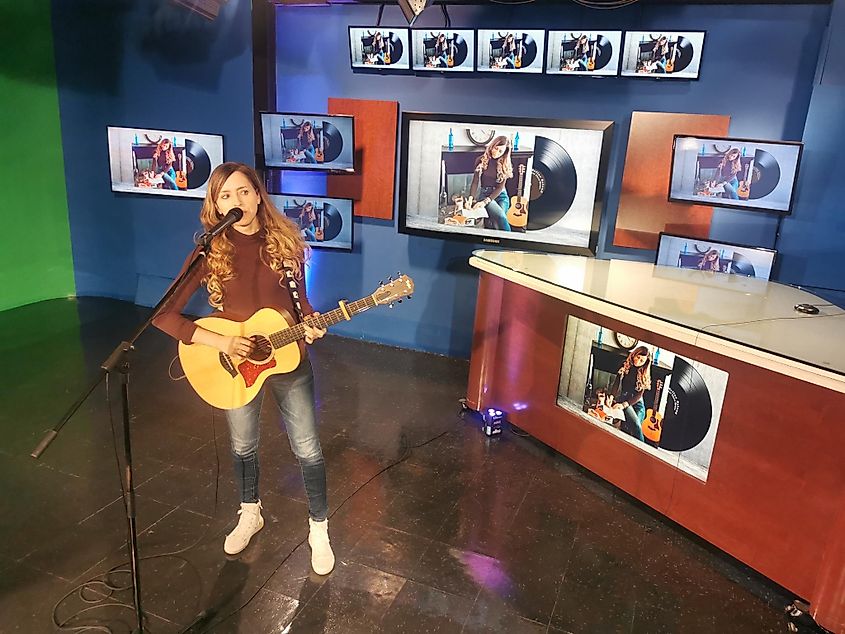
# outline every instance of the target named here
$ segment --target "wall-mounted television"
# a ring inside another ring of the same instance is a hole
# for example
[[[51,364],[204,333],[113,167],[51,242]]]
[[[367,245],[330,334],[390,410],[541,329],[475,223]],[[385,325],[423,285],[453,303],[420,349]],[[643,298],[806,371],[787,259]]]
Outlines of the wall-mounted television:
[[[616,76],[619,71],[619,61],[621,54],[622,31],[601,30],[568,30],[548,31],[546,69],[547,74],[582,76]]]
[[[287,217],[298,225],[307,244],[312,247],[342,250],[353,250],[353,201],[349,199],[299,194],[269,194],[273,204]]]
[[[764,280],[770,279],[777,251],[772,249],[661,232],[655,258],[656,265],[746,276]]]
[[[477,34],[477,70],[487,72],[532,73],[542,73],[544,60],[545,30],[508,30],[478,29]]]
[[[398,27],[350,26],[348,29],[351,65],[353,69],[388,70],[409,70],[411,54],[410,31],[407,27]]]
[[[107,127],[111,184],[112,191],[121,192],[201,198],[205,196],[208,180],[213,169],[223,163],[223,136],[217,135],[143,128]]]
[[[582,255],[594,255],[597,240],[612,126],[610,121],[561,120],[405,112],[402,116],[402,150],[400,168],[399,230],[404,233]]]
[[[412,29],[413,49],[412,70],[417,71],[440,72],[470,72],[475,70],[475,31],[471,29]]]
[[[354,172],[354,118],[350,116],[306,113],[261,113],[261,123],[265,166],[278,168],[348,172]]]
[[[721,137],[698,137],[674,135],[669,192],[669,200],[740,209],[789,213],[792,207],[803,145],[799,142],[771,141]]]
[[[699,75],[705,35],[705,31],[625,31],[621,76],[662,79],[697,79]]]

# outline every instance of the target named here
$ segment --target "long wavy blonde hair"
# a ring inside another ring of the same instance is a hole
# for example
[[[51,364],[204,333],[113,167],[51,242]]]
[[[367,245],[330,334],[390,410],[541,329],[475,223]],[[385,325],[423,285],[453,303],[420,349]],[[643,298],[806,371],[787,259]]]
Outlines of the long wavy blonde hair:
[[[652,356],[650,350],[645,346],[641,345],[631,350],[622,366],[618,372],[620,380],[629,373],[632,367],[637,369],[636,383],[635,386],[638,391],[648,391],[651,387],[651,374]],[[647,355],[647,360],[645,364],[637,368],[633,363],[633,358],[641,354]]]
[[[504,182],[513,176],[513,167],[511,159],[511,146],[508,137],[501,135],[495,137],[488,145],[478,161],[476,169],[482,173],[486,170],[492,157],[492,149],[500,145],[505,145],[505,152],[496,160],[497,180],[498,183]]]
[[[261,261],[279,274],[279,285],[284,285],[284,267],[286,262],[300,278],[302,267],[308,256],[308,248],[301,235],[299,227],[278,210],[270,200],[266,190],[254,169],[246,164],[229,162],[220,165],[212,173],[199,217],[207,232],[223,218],[215,202],[223,185],[232,174],[239,172],[245,175],[260,197],[257,214],[264,236],[264,243],[260,252]],[[223,308],[226,283],[234,278],[233,262],[234,246],[224,231],[212,240],[206,260],[209,273],[202,279],[209,293],[209,303],[216,308]]]

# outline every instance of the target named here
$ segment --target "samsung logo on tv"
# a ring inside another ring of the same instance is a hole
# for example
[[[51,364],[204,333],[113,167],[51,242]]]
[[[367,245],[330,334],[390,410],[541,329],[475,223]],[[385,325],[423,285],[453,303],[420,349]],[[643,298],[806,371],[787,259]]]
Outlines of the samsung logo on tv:
[[[487,243],[499,244],[501,240],[494,238],[484,238],[483,237],[482,242]]]

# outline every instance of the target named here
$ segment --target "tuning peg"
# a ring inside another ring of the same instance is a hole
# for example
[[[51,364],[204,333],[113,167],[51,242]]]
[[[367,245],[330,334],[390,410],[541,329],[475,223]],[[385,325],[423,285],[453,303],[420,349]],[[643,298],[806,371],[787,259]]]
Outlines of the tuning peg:
[[[407,298],[405,299],[410,300],[412,297],[412,295],[409,295],[405,297]]]
[[[393,280],[392,276],[388,276],[388,282],[392,282]]]
[[[391,303],[387,306],[391,309],[395,306],[393,305],[395,304]]]
[[[403,300],[401,299],[396,300],[399,302],[397,303],[402,303]]]

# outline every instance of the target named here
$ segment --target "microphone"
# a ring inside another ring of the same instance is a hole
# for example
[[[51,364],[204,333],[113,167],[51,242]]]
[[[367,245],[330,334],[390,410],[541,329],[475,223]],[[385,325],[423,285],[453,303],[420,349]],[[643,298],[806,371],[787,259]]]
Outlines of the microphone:
[[[202,246],[206,246],[210,244],[211,240],[233,224],[239,221],[243,216],[243,211],[239,208],[235,207],[230,210],[211,230],[202,234],[198,240],[198,244]]]

